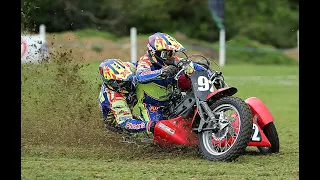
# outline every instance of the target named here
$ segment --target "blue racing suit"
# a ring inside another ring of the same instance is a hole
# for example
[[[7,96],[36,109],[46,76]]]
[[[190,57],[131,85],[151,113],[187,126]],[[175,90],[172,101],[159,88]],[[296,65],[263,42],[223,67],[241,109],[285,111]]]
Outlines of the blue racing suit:
[[[173,88],[173,77],[165,78],[161,77],[162,72],[161,68],[167,66],[161,61],[154,62],[156,61],[147,53],[139,59],[137,63],[136,80],[136,91],[138,100],[137,105],[139,108],[142,116],[145,121],[157,121],[163,119],[163,107],[167,105],[172,94]],[[206,70],[205,68],[195,63],[192,63],[194,69]],[[174,57],[176,61],[180,58]]]

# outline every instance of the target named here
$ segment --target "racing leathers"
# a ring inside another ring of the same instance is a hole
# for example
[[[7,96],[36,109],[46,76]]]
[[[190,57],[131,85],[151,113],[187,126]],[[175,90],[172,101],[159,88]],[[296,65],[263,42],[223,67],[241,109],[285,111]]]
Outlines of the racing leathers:
[[[101,86],[101,88],[98,99],[99,105],[104,121],[106,121],[110,122],[117,123],[121,128],[133,133],[137,133],[144,132],[146,131],[147,121],[141,120],[133,116],[132,112],[132,108],[135,103],[135,96],[133,96],[134,92],[125,93],[121,93],[110,89],[103,83]]]
[[[140,58],[137,63],[136,80],[136,92],[138,101],[137,104],[140,110],[142,117],[145,121],[158,121],[164,119],[163,114],[163,108],[169,104],[169,100],[171,97],[173,89],[173,83],[174,77],[163,77],[164,69],[168,66],[162,62],[164,61],[154,61],[151,56],[148,52]],[[195,63],[191,62],[190,65],[192,66],[193,70],[198,69],[206,70],[205,68]],[[180,59],[176,56],[174,56],[175,61],[178,61]]]

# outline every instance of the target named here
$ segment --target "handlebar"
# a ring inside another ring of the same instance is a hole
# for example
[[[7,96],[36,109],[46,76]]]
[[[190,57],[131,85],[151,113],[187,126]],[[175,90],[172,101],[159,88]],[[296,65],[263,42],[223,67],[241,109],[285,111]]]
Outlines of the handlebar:
[[[227,85],[224,81],[224,77],[220,67],[215,61],[213,61],[216,66],[218,67],[219,71],[215,71],[211,66],[209,58],[206,58],[205,56],[198,54],[194,54],[190,56],[188,56],[185,52],[181,51],[180,53],[184,54],[185,58],[182,58],[178,60],[180,61],[175,61],[173,65],[178,67],[181,70],[175,75],[174,79],[177,80],[178,80],[179,76],[179,74],[187,68],[188,65],[189,67],[190,62],[194,62],[213,72],[215,72],[210,78],[211,81],[220,81],[222,80],[225,85]],[[201,59],[206,61],[206,63],[200,62],[194,60],[193,57],[200,57]]]
[[[189,56],[183,51],[179,51],[178,53],[182,53],[185,57],[180,59],[178,62],[174,62],[174,65],[180,68],[182,68],[183,64],[189,64],[190,62],[194,62],[200,65],[209,70],[210,70],[214,71],[213,70],[211,66],[211,62],[213,62],[218,68],[221,73],[221,69],[219,65],[214,61],[208,60],[210,59],[200,54],[193,54]],[[194,57],[200,57],[201,59],[207,61],[204,63],[199,61],[195,61],[193,58]]]

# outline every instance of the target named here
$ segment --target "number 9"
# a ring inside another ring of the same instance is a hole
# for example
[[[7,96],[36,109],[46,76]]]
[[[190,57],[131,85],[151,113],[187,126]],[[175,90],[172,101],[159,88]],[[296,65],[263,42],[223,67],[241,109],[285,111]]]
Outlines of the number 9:
[[[199,85],[198,90],[201,91],[205,91],[209,90],[210,86],[209,81],[205,76],[199,76],[198,79],[198,87]]]

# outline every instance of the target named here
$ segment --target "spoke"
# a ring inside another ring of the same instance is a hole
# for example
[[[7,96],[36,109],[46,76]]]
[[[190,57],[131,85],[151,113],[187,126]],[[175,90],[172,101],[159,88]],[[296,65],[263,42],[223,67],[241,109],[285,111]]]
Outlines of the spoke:
[[[236,140],[240,129],[240,125],[241,121],[238,119],[239,115],[238,111],[233,106],[229,104],[225,104],[218,107],[213,110],[214,114],[218,114],[222,112],[224,113],[219,116],[220,125],[222,125],[223,129],[216,133],[212,133],[212,131],[208,131],[205,135],[209,135],[208,136],[205,141],[207,141],[206,146],[211,153],[216,154],[223,154],[229,150],[232,147]]]

